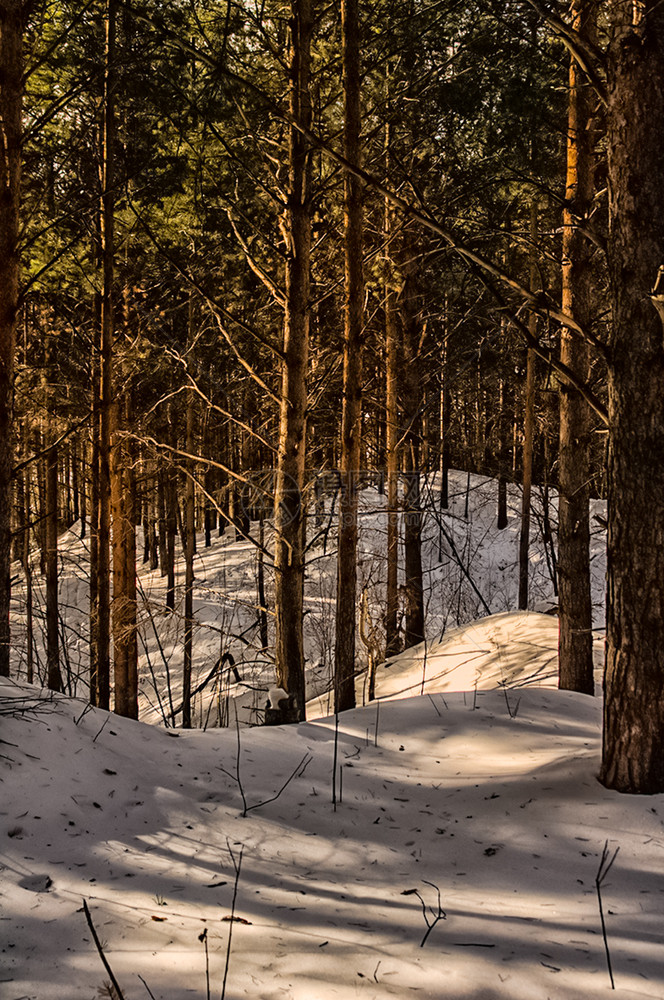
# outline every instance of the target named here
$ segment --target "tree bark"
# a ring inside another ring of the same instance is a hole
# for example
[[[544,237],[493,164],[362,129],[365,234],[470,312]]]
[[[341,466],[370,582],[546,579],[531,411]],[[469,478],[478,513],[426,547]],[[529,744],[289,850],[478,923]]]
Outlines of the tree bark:
[[[126,440],[122,436],[121,432],[128,423],[128,402],[122,399],[114,405],[113,446],[111,456],[111,481],[113,588],[112,618],[114,665],[114,710],[118,715],[138,719],[138,672],[136,578],[136,539],[134,511],[134,492],[130,474],[132,460]],[[117,418],[122,411],[122,422]]]
[[[522,496],[521,523],[519,545],[519,580],[518,609],[527,611],[529,592],[529,547],[532,481],[535,413],[535,356],[532,348],[527,349],[527,367],[524,406],[524,439],[523,443]],[[537,269],[534,250],[537,231],[537,208],[534,196],[531,205],[530,231],[532,244],[531,272],[530,279],[531,291],[535,291],[537,283]],[[535,335],[537,322],[535,314],[531,313],[529,320],[529,327],[531,334]]]
[[[47,680],[49,689],[62,692],[63,688],[59,662],[59,624],[58,601],[58,447],[52,447],[46,457],[46,520],[45,529],[46,551],[46,634]]]
[[[399,520],[399,462],[398,439],[399,418],[398,409],[398,369],[399,361],[396,292],[388,276],[385,289],[386,388],[386,464],[387,486],[387,576],[385,621],[386,657],[400,652],[400,641],[398,625],[399,599],[398,594]]]
[[[172,468],[167,468],[163,473],[165,481],[166,525],[166,559],[165,563],[167,583],[166,594],[166,607],[173,611],[175,607],[175,556],[177,525],[177,507],[178,503],[175,473]]]
[[[99,643],[98,637],[99,615],[99,517],[100,513],[99,492],[99,451],[101,395],[100,391],[101,379],[100,373],[101,353],[101,296],[97,291],[94,296],[93,340],[91,364],[92,384],[92,412],[91,416],[90,445],[91,460],[90,465],[90,583],[89,587],[90,671],[89,695],[91,704],[97,707],[99,695],[99,674],[98,665]]]
[[[385,358],[385,457],[387,488],[386,600],[385,621],[385,656],[389,657],[399,652],[401,647],[398,624],[399,604],[398,580],[399,542],[399,436],[398,385],[399,355],[399,330],[394,268],[387,251],[385,257],[384,296]],[[390,245],[394,222],[394,210],[386,198],[384,204],[383,228],[386,247]],[[389,121],[385,124],[385,174],[389,177],[390,161],[391,127]],[[386,98],[389,106],[389,65],[386,80]]]
[[[358,491],[361,449],[364,281],[363,276],[363,225],[361,184],[356,176],[347,171],[344,180],[345,226],[344,364],[341,457],[341,494],[339,514],[335,651],[335,712],[355,708],[355,668],[358,517]],[[360,35],[357,0],[342,0],[341,8],[344,105],[344,154],[349,161],[360,164]]]
[[[499,387],[499,411],[497,419],[498,425],[498,492],[497,515],[497,528],[501,530],[505,529],[508,523],[507,502],[507,437],[509,429],[506,410],[506,402],[505,381],[501,377]]]
[[[24,487],[23,504],[23,516],[24,528],[22,538],[22,544],[21,561],[25,580],[26,592],[26,679],[29,684],[34,683],[34,634],[33,601],[32,567],[30,559],[30,530],[31,508],[31,478],[29,466],[24,469],[23,476]]]
[[[11,531],[10,514],[12,507],[12,476],[14,449],[13,406],[14,363],[19,286],[19,210],[20,200],[23,79],[23,5],[15,0],[4,0],[0,4],[0,121],[2,128],[2,155],[0,159],[0,676],[9,676],[10,663]]]
[[[404,358],[403,393],[403,406],[404,418],[407,423],[404,439],[404,471],[405,475],[404,510],[405,617],[405,649],[424,641],[424,600],[421,553],[421,537],[422,519],[420,487],[421,416],[422,402],[420,348],[420,329],[418,321],[416,282],[412,258],[405,266],[405,280],[402,295],[402,314]]]
[[[594,695],[594,678],[592,648],[592,612],[590,586],[590,555],[589,502],[591,415],[585,400],[571,387],[563,385],[560,389],[558,575],[560,627],[559,636],[559,688]],[[562,310],[588,329],[592,316],[591,246],[577,224],[590,214],[594,192],[593,105],[596,99],[573,57],[570,62],[567,152],[567,171],[562,243]],[[586,382],[590,372],[590,357],[588,344],[567,328],[561,328],[561,361],[570,368],[581,382]],[[596,0],[571,0],[571,25],[589,41],[596,42]]]
[[[263,547],[265,540],[264,520],[262,510],[259,513],[259,545],[256,549],[257,563],[257,585],[259,632],[262,652],[266,650],[268,646],[268,608],[265,584],[264,561]]]
[[[163,466],[159,465],[156,472],[157,480],[158,527],[158,538],[160,577],[164,578],[167,574],[167,512],[166,489],[166,475]]]
[[[188,459],[186,464],[185,501],[185,579],[183,677],[182,722],[183,728],[191,728],[191,690],[193,647],[193,599],[195,536],[195,491],[193,475],[194,471],[193,462]],[[188,393],[186,416],[186,452],[191,455],[195,450],[196,423],[195,418],[193,393]],[[190,351],[194,342],[194,297],[190,295],[188,322],[188,346]]]
[[[610,44],[608,53],[609,257],[613,320],[610,343],[609,396],[607,636],[606,655],[603,753],[600,779],[605,786],[624,792],[657,793],[664,792],[664,463],[664,367],[663,326],[649,297],[658,269],[664,262],[664,71],[664,8],[654,0],[633,7],[615,1],[607,5]]]
[[[295,718],[305,718],[304,646],[302,629],[304,576],[304,512],[303,497],[306,433],[307,381],[310,305],[311,203],[311,167],[310,152],[298,125],[308,130],[311,123],[310,69],[313,20],[311,0],[291,0],[290,111],[293,123],[289,133],[289,183],[285,224],[288,242],[286,264],[286,302],[284,326],[282,377],[275,510],[275,658],[277,683],[292,697]]]
[[[115,242],[114,237],[114,191],[115,175],[114,152],[115,120],[114,108],[115,86],[116,0],[107,0],[104,96],[104,136],[102,156],[102,192],[101,215],[102,265],[100,394],[99,479],[98,582],[97,645],[97,704],[104,709],[110,708],[110,636],[111,632],[110,591],[111,565],[110,555],[111,533],[111,475],[110,477],[114,322],[113,294]]]
[[[441,510],[447,510],[449,506],[449,478],[450,456],[450,421],[451,405],[449,351],[447,341],[442,345],[441,358],[441,367],[440,412],[439,416],[440,428],[440,439],[439,464],[441,480],[440,485],[440,504]],[[447,301],[445,307],[445,322],[447,327]]]

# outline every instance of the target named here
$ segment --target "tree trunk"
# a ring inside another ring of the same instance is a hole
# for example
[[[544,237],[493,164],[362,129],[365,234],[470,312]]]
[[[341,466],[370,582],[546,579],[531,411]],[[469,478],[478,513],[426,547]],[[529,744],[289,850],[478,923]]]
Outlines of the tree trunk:
[[[590,588],[589,521],[590,438],[592,430],[588,406],[579,393],[566,385],[560,391],[558,577],[560,620],[559,643],[559,688],[594,694],[594,678],[592,648],[592,612]],[[592,207],[594,166],[592,116],[595,97],[573,57],[570,62],[567,155],[567,175],[562,244],[562,309],[584,327],[589,327],[592,315],[591,245],[578,227],[579,221],[587,218]],[[561,359],[584,384],[591,373],[588,343],[564,327],[561,331]],[[572,26],[591,42],[596,42],[596,0],[573,0],[571,14]]]
[[[121,435],[122,428],[128,425],[128,405],[125,399],[114,405],[114,438],[111,459],[113,584],[113,599],[112,612],[114,667],[114,710],[118,715],[138,719],[136,567],[136,539],[134,511],[134,492],[130,474],[132,460],[127,443]],[[122,409],[123,415],[122,422],[117,418]]]
[[[163,579],[167,574],[167,515],[166,486],[166,477],[164,469],[160,466],[157,471],[157,491],[158,513],[158,537],[159,557],[160,575]]]
[[[497,515],[497,528],[501,530],[505,529],[508,523],[507,502],[507,480],[506,476],[508,455],[507,450],[507,436],[509,428],[506,417],[505,382],[501,377],[499,387],[498,440],[498,492]]]
[[[519,545],[519,581],[518,608],[526,611],[528,607],[529,585],[529,547],[532,481],[535,413],[535,356],[532,348],[527,349],[527,367],[524,406],[524,439],[523,443],[522,496],[521,523]],[[532,254],[530,283],[532,292],[536,290],[537,282],[537,269],[535,257],[535,244],[537,232],[537,208],[534,195],[531,205],[530,232],[533,250]],[[535,335],[537,322],[535,314],[531,313],[529,320],[530,333]]]
[[[46,517],[45,530],[46,552],[46,645],[48,686],[51,690],[63,691],[59,662],[58,573],[58,452],[56,447],[51,447],[46,458]]]
[[[91,452],[90,479],[90,574],[89,599],[90,617],[89,621],[90,635],[90,703],[94,706],[99,705],[99,672],[98,665],[99,643],[98,635],[99,619],[99,518],[100,514],[99,489],[99,467],[100,414],[101,400],[100,387],[101,383],[100,370],[101,342],[101,298],[98,292],[94,295],[94,327],[91,365],[92,379]]]
[[[23,88],[23,5],[15,0],[4,0],[0,5],[0,115],[3,153],[0,159],[0,676],[9,676],[10,660],[10,608],[11,586],[10,570],[13,448],[14,444],[13,419],[13,385],[19,282],[19,218],[21,159],[21,123]]]
[[[347,171],[344,180],[345,219],[345,277],[343,401],[341,445],[341,494],[339,514],[335,651],[335,712],[355,708],[356,583],[357,579],[358,495],[361,447],[363,336],[363,303],[364,297],[362,191],[359,179]],[[357,0],[341,0],[343,55],[344,123],[344,154],[349,161],[360,164],[360,43]]]
[[[385,289],[386,385],[386,464],[387,486],[387,576],[385,621],[386,657],[400,652],[400,641],[398,625],[399,598],[398,593],[399,521],[399,462],[398,439],[399,422],[398,405],[398,369],[399,361],[398,328],[396,306],[396,294],[388,277]]]
[[[29,466],[24,469],[24,494],[23,499],[24,505],[23,514],[24,528],[22,542],[21,562],[25,579],[26,593],[26,679],[29,684],[34,683],[34,634],[33,601],[32,568],[30,557],[30,542],[31,496],[30,471]]]
[[[87,479],[87,441],[83,437],[81,449],[81,459],[79,485],[80,517],[81,521],[80,538],[85,540],[87,529],[88,508]]]
[[[110,703],[110,605],[111,483],[110,474],[113,345],[114,331],[113,298],[114,263],[114,175],[114,145],[115,123],[114,106],[115,82],[116,0],[107,0],[104,99],[104,139],[102,157],[102,190],[101,223],[103,281],[101,305],[101,342],[99,470],[98,590],[97,641],[97,705],[108,710]]]
[[[259,615],[259,631],[262,651],[266,650],[268,646],[268,607],[265,586],[264,559],[263,548],[265,540],[264,519],[261,510],[259,520],[259,545],[256,550],[257,560],[257,591]]]
[[[297,125],[307,128],[311,125],[310,56],[313,21],[311,0],[291,0],[290,111],[293,123],[289,136],[289,185],[286,214],[288,249],[286,261],[286,303],[284,326],[282,377],[275,506],[275,657],[277,682],[292,698],[295,718],[305,719],[304,647],[302,626],[304,577],[304,512],[302,491],[304,484],[310,296],[311,212],[311,161],[306,142]]]
[[[610,212],[609,262],[613,313],[609,374],[608,545],[607,620],[603,754],[600,779],[607,787],[631,793],[664,793],[664,463],[664,368],[663,325],[648,297],[659,267],[664,264],[664,71],[664,8],[655,0],[632,6],[615,1],[608,4],[610,43],[608,55],[608,129]]]
[[[441,370],[440,411],[440,442],[439,457],[441,481],[440,486],[440,508],[446,511],[449,507],[449,477],[450,455],[450,421],[451,401],[448,353],[448,347],[446,342],[441,349]]]
[[[186,464],[185,501],[185,579],[183,677],[182,722],[183,728],[191,728],[191,690],[193,647],[193,600],[195,537],[195,495],[193,462],[188,459]],[[195,418],[193,393],[188,393],[186,415],[186,452],[193,455],[195,448]],[[188,324],[189,328],[188,345],[190,351],[194,342],[194,305],[193,298],[190,294]]]
[[[166,558],[165,562],[167,582],[166,597],[166,607],[173,611],[175,607],[175,555],[177,527],[177,492],[174,469],[170,468],[164,472],[165,482],[166,528]]]
[[[527,610],[529,589],[529,546],[531,503],[535,404],[535,354],[530,347],[527,351],[527,366],[524,405],[524,430],[523,451],[521,524],[519,542],[519,583],[518,604],[519,610]],[[535,325],[535,319],[532,315],[530,320],[531,330]]]
[[[389,657],[399,652],[401,647],[398,624],[399,603],[398,582],[399,536],[399,420],[398,399],[399,333],[394,268],[386,252],[384,286],[385,367],[385,458],[387,485],[387,516],[385,637],[386,643],[385,656]],[[386,198],[384,206],[384,242],[389,245],[393,228],[394,214],[392,207]],[[391,131],[389,121],[385,127],[385,173],[389,176]],[[389,101],[389,75],[386,84],[387,96]]]
[[[421,394],[420,332],[417,312],[414,269],[412,260],[406,264],[406,276],[402,297],[402,314],[404,357],[403,396],[403,413],[408,426],[404,435],[405,471],[404,513],[405,613],[405,633],[404,642],[406,649],[424,640],[424,601],[421,554],[421,539],[422,517],[420,498]]]

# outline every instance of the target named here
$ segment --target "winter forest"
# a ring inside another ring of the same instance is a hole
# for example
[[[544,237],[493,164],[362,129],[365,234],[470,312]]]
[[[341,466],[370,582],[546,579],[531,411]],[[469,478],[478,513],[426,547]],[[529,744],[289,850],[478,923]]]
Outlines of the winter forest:
[[[0,997],[10,1000],[174,998],[493,997],[662,997],[664,777],[664,8],[658,0],[347,0],[327,5],[311,0],[0,0]]]

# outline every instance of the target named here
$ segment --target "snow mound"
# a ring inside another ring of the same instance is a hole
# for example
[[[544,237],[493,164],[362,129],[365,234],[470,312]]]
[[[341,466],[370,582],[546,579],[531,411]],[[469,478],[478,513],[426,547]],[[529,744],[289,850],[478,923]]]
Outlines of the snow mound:
[[[435,644],[423,643],[391,658],[376,671],[376,697],[382,699],[443,692],[469,692],[494,688],[557,687],[558,669],[558,619],[550,615],[531,612],[509,612],[489,616],[472,623],[449,630],[441,641]],[[308,717],[327,715],[333,710],[333,692],[310,701],[307,710]],[[603,662],[603,635],[598,634],[594,650],[597,683],[600,684]],[[365,703],[367,694],[367,679],[364,673],[358,680],[356,694],[358,703]]]

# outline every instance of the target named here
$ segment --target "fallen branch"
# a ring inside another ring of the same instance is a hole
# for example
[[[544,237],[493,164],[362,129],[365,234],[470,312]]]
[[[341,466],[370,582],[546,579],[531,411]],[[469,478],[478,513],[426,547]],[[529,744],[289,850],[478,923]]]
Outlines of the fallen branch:
[[[432,918],[430,919],[426,904],[419,890],[413,889],[403,891],[401,895],[416,895],[421,904],[424,919],[427,929],[420,944],[420,948],[424,946],[432,930],[441,919],[446,919],[446,913],[442,908],[441,901],[440,890],[437,886],[430,882],[423,880],[424,884],[428,885],[435,889],[437,893],[437,909],[429,908]]]
[[[91,933],[98,952],[105,969],[117,994],[118,1000],[125,1000],[124,996],[107,959],[93,923],[90,912],[85,899],[83,901],[83,907],[87,923]]]

